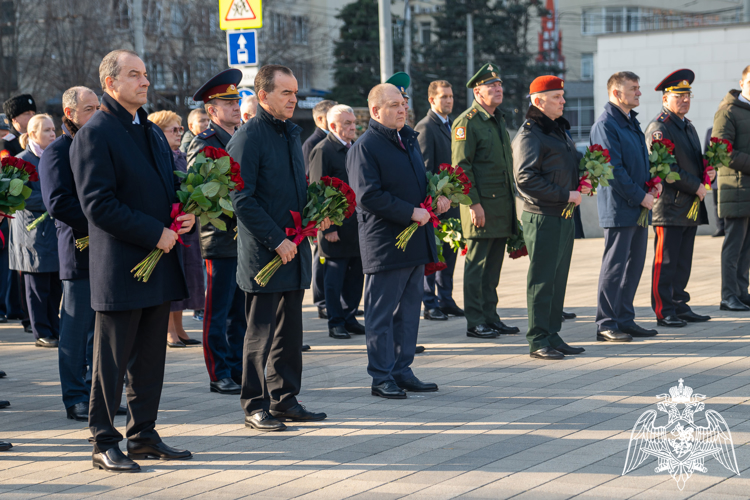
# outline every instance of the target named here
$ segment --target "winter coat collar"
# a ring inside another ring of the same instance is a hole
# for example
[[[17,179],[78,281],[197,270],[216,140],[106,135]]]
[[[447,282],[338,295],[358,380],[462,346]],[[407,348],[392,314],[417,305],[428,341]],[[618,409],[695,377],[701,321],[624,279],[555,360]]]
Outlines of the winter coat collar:
[[[613,117],[622,128],[626,128],[632,125],[639,125],[639,122],[636,117],[637,117],[638,113],[633,110],[630,111],[630,121],[626,116],[619,107],[610,102],[607,102],[604,107],[607,114]]]
[[[277,119],[267,111],[260,105],[258,105],[258,109],[256,117],[260,120],[267,123],[279,133],[283,133],[285,132],[290,136],[299,135],[301,128],[289,120],[282,121]]]
[[[548,117],[537,107],[532,105],[529,108],[526,114],[526,118],[535,121],[542,129],[545,134],[549,134],[558,129],[564,134],[566,130],[570,130],[570,123],[563,117],[553,120]]]
[[[126,125],[133,125],[133,115],[128,111],[117,101],[107,93],[105,93],[102,98],[102,104],[101,109],[105,112],[109,113],[116,117]],[[144,109],[140,107],[137,111],[138,116],[141,124],[145,126],[147,130],[150,129],[151,122],[148,121],[148,116]]]
[[[742,108],[746,110],[750,110],[750,105],[738,99],[742,91],[734,89],[730,90],[723,100],[722,105],[732,106],[736,106]]]
[[[392,142],[397,145],[399,144],[399,136],[406,147],[407,140],[416,138],[419,134],[408,126],[406,125],[399,131],[390,128],[383,125],[371,118],[368,126],[377,132],[387,137]]]

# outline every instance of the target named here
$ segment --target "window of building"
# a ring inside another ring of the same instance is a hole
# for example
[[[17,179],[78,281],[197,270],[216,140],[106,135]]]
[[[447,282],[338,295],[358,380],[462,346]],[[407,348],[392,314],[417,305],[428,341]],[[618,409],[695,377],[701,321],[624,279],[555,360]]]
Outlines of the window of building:
[[[581,80],[593,80],[594,76],[593,53],[582,53],[581,56]]]
[[[420,25],[420,41],[422,45],[429,45],[431,42],[431,22],[422,22]]]
[[[653,10],[636,7],[606,7],[604,8],[597,8],[585,9],[582,14],[581,27],[583,34],[596,34],[640,31],[646,29],[652,29],[646,27],[642,21],[644,17],[651,19],[655,15]]]
[[[589,136],[592,127],[595,120],[594,111],[594,98],[571,98],[566,100],[564,116],[571,125],[570,133],[574,141],[588,140]]]

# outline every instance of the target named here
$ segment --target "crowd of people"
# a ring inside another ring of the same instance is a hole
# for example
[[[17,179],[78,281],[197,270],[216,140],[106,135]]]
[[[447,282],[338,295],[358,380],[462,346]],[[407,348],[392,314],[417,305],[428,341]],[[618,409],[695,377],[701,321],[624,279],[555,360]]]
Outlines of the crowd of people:
[[[297,400],[302,381],[304,291],[312,285],[313,300],[333,339],[365,335],[372,396],[406,400],[408,392],[438,392],[437,384],[419,379],[412,370],[420,321],[465,317],[467,337],[485,339],[521,333],[499,317],[497,291],[508,239],[522,234],[530,260],[527,285],[528,341],[532,359],[556,360],[585,351],[562,340],[563,305],[575,234],[575,219],[563,216],[568,204],[578,206],[591,187],[579,183],[581,154],[570,137],[564,111],[564,80],[549,74],[530,82],[527,118],[511,142],[502,111],[503,87],[498,67],[488,62],[466,83],[475,101],[452,122],[453,86],[445,80],[434,80],[428,87],[429,113],[412,128],[407,124],[409,76],[401,72],[369,90],[367,130],[358,138],[355,112],[349,105],[323,100],[313,110],[316,131],[302,144],[302,128],[291,121],[297,102],[298,82],[290,69],[275,64],[261,67],[255,79],[255,94],[240,105],[240,70],[219,72],[192,96],[205,105],[189,114],[185,131],[180,116],[169,110],[145,113],[149,83],[144,62],[134,51],[116,50],[104,57],[99,69],[102,99],[91,89],[76,86],[63,93],[62,135],[56,138],[52,117],[37,113],[33,97],[20,94],[3,105],[12,130],[3,140],[1,155],[17,155],[38,167],[40,180],[32,183],[25,209],[1,226],[7,236],[0,279],[0,321],[23,319],[40,347],[58,347],[63,402],[69,418],[89,422],[94,467],[121,473],[141,470],[135,459],[189,459],[192,453],[163,444],[156,428],[167,349],[202,344],[211,392],[239,396],[246,426],[262,431],[283,431],[286,421],[321,421],[328,415],[306,409]],[[697,132],[687,117],[692,96],[693,71],[679,69],[655,87],[663,95],[663,109],[643,132],[635,115],[641,93],[639,77],[631,72],[614,73],[607,83],[609,102],[591,130],[591,144],[607,149],[615,177],[597,190],[599,221],[605,234],[596,319],[597,341],[625,342],[658,334],[635,323],[633,300],[645,263],[648,229],[636,223],[643,208],[652,210],[655,229],[652,299],[657,324],[670,328],[711,319],[692,312],[687,291],[696,227],[707,222],[702,152]],[[712,134],[735,145],[730,165],[719,170],[719,215],[725,218],[726,236],[722,253],[722,310],[749,311],[750,207],[743,181],[750,147],[745,129],[750,110],[750,66],[743,71],[740,91],[730,91],[717,113]],[[240,166],[244,188],[231,192],[235,217],[219,215],[227,230],[199,224],[191,213],[172,218],[180,182],[174,172],[186,172],[206,146],[225,150]],[[293,243],[287,233],[307,203],[308,184],[332,176],[350,185],[357,198],[357,213],[338,227],[323,219],[317,237]],[[445,164],[460,166],[470,181],[469,204],[452,207],[446,196],[437,196],[434,210],[424,204],[428,172],[436,173]],[[447,242],[435,241],[434,222],[459,218],[466,247],[462,310],[452,296],[457,254]],[[669,138],[675,145],[677,182],[648,187],[650,143]],[[135,280],[130,270],[156,247],[165,253],[147,281]],[[190,339],[181,323],[185,309],[204,322],[202,340]],[[277,255],[283,264],[265,287],[253,279]],[[121,451],[114,416],[127,413],[127,456]],[[397,235],[413,222],[419,225],[403,251],[395,245]],[[443,245],[444,268],[426,276],[425,266],[438,261],[438,245]],[[687,214],[696,195],[701,204],[695,221]],[[75,242],[87,236],[89,246],[80,251]]]

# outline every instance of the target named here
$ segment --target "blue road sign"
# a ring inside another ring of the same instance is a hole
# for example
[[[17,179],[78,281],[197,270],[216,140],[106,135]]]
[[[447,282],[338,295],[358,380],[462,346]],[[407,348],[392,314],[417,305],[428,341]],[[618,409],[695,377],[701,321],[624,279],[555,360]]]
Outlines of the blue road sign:
[[[227,31],[227,44],[228,64],[230,67],[239,66],[255,66],[258,62],[256,30],[238,30],[236,31]]]

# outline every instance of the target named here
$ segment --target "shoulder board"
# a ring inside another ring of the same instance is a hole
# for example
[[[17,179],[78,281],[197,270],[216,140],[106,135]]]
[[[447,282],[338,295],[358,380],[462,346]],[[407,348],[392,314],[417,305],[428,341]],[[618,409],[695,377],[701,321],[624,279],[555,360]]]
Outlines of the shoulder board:
[[[664,123],[669,117],[669,113],[665,112],[663,112],[657,117],[657,121]]]
[[[215,131],[209,128],[199,134],[198,135],[197,137],[202,139],[206,139],[211,137],[211,136],[215,135]]]
[[[16,137],[14,134],[10,133],[3,137],[2,140],[7,141],[12,141],[17,138]]]
[[[477,112],[476,108],[472,108],[466,115],[467,119],[472,119],[475,115],[476,117]]]
[[[523,128],[529,130],[532,128],[533,122],[530,120],[526,120],[523,125]]]

